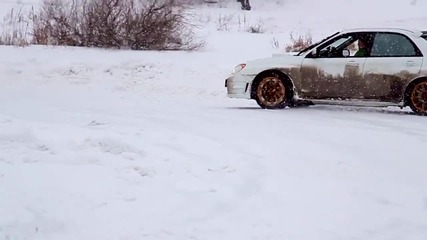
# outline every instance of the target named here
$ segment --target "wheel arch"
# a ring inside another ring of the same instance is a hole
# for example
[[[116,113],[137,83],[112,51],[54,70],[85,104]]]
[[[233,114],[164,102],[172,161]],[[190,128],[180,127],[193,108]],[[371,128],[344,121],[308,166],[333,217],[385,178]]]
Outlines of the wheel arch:
[[[288,91],[292,93],[293,94],[289,94],[288,99],[289,100],[291,100],[294,95],[294,84],[291,78],[284,72],[279,69],[275,68],[273,69],[268,69],[261,72],[257,74],[252,82],[250,91],[250,95],[251,99],[255,99],[256,97],[256,89],[259,83],[262,79],[264,77],[271,74],[276,74],[280,77],[287,88]]]
[[[408,106],[410,94],[410,92],[415,85],[423,81],[427,81],[427,76],[421,76],[412,80],[406,85],[404,89],[403,100],[403,107]]]

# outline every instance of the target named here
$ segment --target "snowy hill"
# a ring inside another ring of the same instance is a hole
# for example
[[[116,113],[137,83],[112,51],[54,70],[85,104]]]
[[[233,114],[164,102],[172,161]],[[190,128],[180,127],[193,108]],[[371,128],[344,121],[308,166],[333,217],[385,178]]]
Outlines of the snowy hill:
[[[427,240],[427,164],[425,150],[427,143],[427,118],[412,115],[405,109],[374,109],[315,106],[308,108],[273,111],[262,110],[252,101],[225,98],[224,80],[235,65],[246,60],[282,52],[291,32],[298,34],[311,33],[315,40],[342,28],[366,26],[383,26],[427,28],[427,1],[377,1],[330,0],[319,2],[312,0],[275,2],[251,0],[253,11],[241,11],[237,2],[221,5],[204,5],[194,9],[203,27],[198,30],[198,36],[206,41],[206,47],[198,52],[145,52],[42,46],[20,47],[0,46],[0,239],[14,240],[35,239],[51,240],[186,239],[218,240],[278,239],[313,240],[396,239]],[[16,1],[0,1],[0,11],[4,16]],[[261,25],[265,33],[257,34],[247,32],[247,27]],[[229,19],[226,27],[220,24],[220,18]],[[21,0],[27,6],[33,2]]]

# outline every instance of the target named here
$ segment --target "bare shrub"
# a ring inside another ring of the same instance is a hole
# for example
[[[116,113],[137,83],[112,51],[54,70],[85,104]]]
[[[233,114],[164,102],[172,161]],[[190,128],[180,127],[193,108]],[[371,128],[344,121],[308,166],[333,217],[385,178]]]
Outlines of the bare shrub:
[[[292,33],[290,34],[290,38],[291,42],[290,43],[286,45],[285,50],[287,52],[296,52],[300,51],[309,46],[313,44],[313,40],[311,34],[307,34],[304,36],[299,35],[297,39],[294,38]]]
[[[229,25],[230,23],[233,19],[234,18],[233,15],[229,14],[230,15],[223,15],[219,14],[217,25],[217,30],[220,31],[228,31],[230,30]]]
[[[195,50],[203,46],[203,42],[195,42],[193,28],[197,27],[192,23],[192,15],[188,13],[189,7],[184,0],[71,0],[67,1],[59,0],[44,0],[40,9],[28,16],[33,25],[32,32],[32,43],[44,45],[58,45],[92,47],[109,48],[124,48],[136,50]]]
[[[273,49],[279,49],[280,48],[280,44],[278,40],[275,38],[273,38],[270,42],[272,46]]]
[[[250,25],[248,29],[247,28],[247,32],[254,33],[264,33],[265,31],[263,25],[263,20],[261,19],[260,18],[257,22],[257,23]]]
[[[83,27],[85,23],[85,18],[83,12],[88,5],[86,1],[75,1],[44,0],[43,4],[38,12],[34,13],[31,17],[33,24],[33,43],[43,45],[56,45],[79,46],[85,46],[83,43],[83,34],[85,30]]]
[[[1,29],[0,38],[0,45],[26,46],[30,44],[31,38],[31,21],[27,18],[27,14],[22,7],[17,10],[13,9],[4,17],[3,21],[0,25]]]
[[[246,14],[244,13],[242,18],[239,13],[238,18],[238,26],[239,26],[238,28],[240,32],[243,29],[247,29],[246,27],[248,23],[248,20]]]
[[[180,50],[178,49],[193,50],[200,48],[204,43],[196,43],[194,40],[194,34],[192,30],[195,25],[191,23],[192,15],[185,11],[188,9],[175,0],[164,0],[160,3],[156,0],[149,1],[148,4],[141,4],[145,1],[140,0],[140,4],[131,7],[126,9],[124,29],[123,38],[126,45],[133,49]]]
[[[251,33],[264,33],[264,30],[262,26],[260,25],[262,24],[256,24],[251,26],[250,26],[247,31]]]
[[[239,31],[247,31],[248,21],[249,23],[247,16],[246,18],[246,13],[243,13],[243,17],[239,15],[237,17],[237,21],[239,25]]]

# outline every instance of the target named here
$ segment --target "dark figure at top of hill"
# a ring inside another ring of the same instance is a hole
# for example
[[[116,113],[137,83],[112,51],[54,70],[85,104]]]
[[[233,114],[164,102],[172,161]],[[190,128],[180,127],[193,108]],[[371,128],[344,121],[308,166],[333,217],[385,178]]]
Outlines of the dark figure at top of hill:
[[[242,10],[247,10],[247,11],[251,10],[251,8],[249,0],[237,0],[237,2],[240,2],[242,6],[241,5]]]

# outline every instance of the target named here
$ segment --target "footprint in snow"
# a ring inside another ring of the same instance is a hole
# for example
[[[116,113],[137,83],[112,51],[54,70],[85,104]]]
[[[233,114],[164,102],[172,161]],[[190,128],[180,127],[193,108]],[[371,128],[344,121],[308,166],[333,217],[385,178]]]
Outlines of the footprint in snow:
[[[106,123],[104,123],[93,120],[94,121],[92,121],[87,125],[90,126],[97,126],[106,125]]]
[[[136,159],[144,156],[144,152],[141,150],[136,148],[129,144],[128,143],[119,141],[119,140],[107,138],[99,139],[98,139],[89,138],[84,141],[84,145],[97,149],[103,152],[115,155],[120,155],[129,160],[136,160]]]
[[[12,123],[12,120],[8,119],[2,119],[1,118],[0,123],[4,123],[4,124],[8,123]]]

